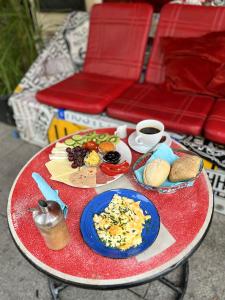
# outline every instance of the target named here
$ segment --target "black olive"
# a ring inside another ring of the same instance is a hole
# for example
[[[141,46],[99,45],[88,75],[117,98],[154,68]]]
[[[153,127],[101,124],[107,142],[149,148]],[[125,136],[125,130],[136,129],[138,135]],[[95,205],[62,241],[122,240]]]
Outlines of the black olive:
[[[116,164],[120,161],[120,157],[121,157],[120,153],[116,151],[111,151],[107,153],[103,156],[103,160],[106,162]]]

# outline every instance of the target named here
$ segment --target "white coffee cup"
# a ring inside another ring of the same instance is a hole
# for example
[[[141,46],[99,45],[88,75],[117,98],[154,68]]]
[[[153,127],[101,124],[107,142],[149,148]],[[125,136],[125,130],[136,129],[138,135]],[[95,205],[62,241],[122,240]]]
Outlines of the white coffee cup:
[[[150,120],[144,120],[140,122],[136,125],[136,133],[137,135],[135,139],[135,142],[140,145],[145,145],[150,147],[154,147],[161,139],[163,135],[164,131],[164,124],[161,122],[156,120],[152,120],[148,119]],[[159,130],[158,132],[154,133],[145,133],[147,132],[147,128],[154,128]],[[145,132],[144,132],[143,128],[146,128]]]

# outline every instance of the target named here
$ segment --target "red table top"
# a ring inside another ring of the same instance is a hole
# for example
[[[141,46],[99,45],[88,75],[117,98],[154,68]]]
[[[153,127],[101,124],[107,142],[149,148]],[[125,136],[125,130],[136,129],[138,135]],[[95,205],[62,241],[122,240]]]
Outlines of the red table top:
[[[77,284],[102,287],[112,287],[139,283],[153,279],[165,272],[191,254],[200,243],[210,223],[213,209],[213,198],[210,184],[205,171],[196,180],[193,187],[182,189],[172,194],[161,194],[143,189],[135,181],[131,171],[119,180],[114,182],[113,187],[120,188],[120,180],[124,181],[127,188],[132,188],[144,194],[154,203],[158,210],[161,221],[175,240],[173,244],[161,252],[143,261],[138,261],[135,256],[127,259],[111,259],[98,255],[85,244],[81,236],[79,224],[82,212],[87,203],[100,191],[94,188],[86,189],[81,189],[68,186],[62,183],[50,180],[50,176],[44,164],[49,160],[49,154],[55,144],[51,144],[36,154],[24,167],[18,175],[12,187],[8,202],[8,217],[9,227],[14,240],[21,251],[36,267],[45,272],[62,280]],[[37,206],[38,200],[43,197],[31,176],[32,172],[37,172],[46,179],[52,188],[59,191],[59,195],[69,208],[67,223],[72,236],[70,244],[65,248],[59,251],[52,251],[46,247],[42,238],[35,226],[28,208]],[[98,133],[107,132],[112,134],[116,129],[98,129]],[[141,155],[136,152],[132,151],[133,163]],[[113,185],[109,184],[103,188],[109,190]]]

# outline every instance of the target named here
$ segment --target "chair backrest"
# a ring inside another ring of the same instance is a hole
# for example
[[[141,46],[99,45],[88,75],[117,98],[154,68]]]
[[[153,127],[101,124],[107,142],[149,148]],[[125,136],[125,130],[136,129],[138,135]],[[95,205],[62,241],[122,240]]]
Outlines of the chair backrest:
[[[161,13],[160,18],[149,61],[145,81],[148,82],[158,84],[162,83],[165,79],[165,68],[163,64],[163,55],[162,51],[160,47],[160,37],[197,37],[213,31],[220,31],[225,30],[225,7],[220,7],[198,6],[194,5],[172,4],[168,4],[163,7]]]
[[[135,80],[139,79],[144,57],[146,45],[150,28],[152,13],[152,8],[149,4],[133,3],[128,4],[122,3],[106,3],[104,4],[98,4],[93,7],[91,14],[90,27],[87,51],[84,66],[84,72],[93,73],[127,79]]]

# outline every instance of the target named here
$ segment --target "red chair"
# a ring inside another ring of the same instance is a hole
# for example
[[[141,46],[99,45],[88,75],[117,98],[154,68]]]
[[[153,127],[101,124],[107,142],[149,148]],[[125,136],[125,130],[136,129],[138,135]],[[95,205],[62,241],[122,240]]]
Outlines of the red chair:
[[[119,96],[139,79],[142,67],[145,50],[149,31],[152,14],[152,7],[147,4],[107,4],[96,5],[92,8],[88,46],[83,71],[70,77],[59,83],[40,91],[36,95],[37,101],[59,108],[63,108],[85,113],[96,114],[103,112],[109,103]]]
[[[217,99],[206,121],[204,128],[204,133],[205,137],[211,140],[221,144],[225,144],[225,99]]]
[[[225,7],[212,7],[188,5],[171,4],[167,4],[162,9],[155,39],[153,45],[152,52],[149,61],[145,80],[145,84],[136,84],[131,87],[120,97],[108,106],[107,111],[110,116],[132,122],[137,122],[146,118],[152,118],[160,120],[165,124],[167,129],[177,132],[197,135],[201,133],[205,121],[214,101],[212,98],[206,96],[192,95],[185,93],[180,93],[170,92],[164,89],[161,85],[165,79],[165,67],[163,63],[163,54],[160,45],[160,37],[197,37],[212,31],[219,31],[225,29]]]

